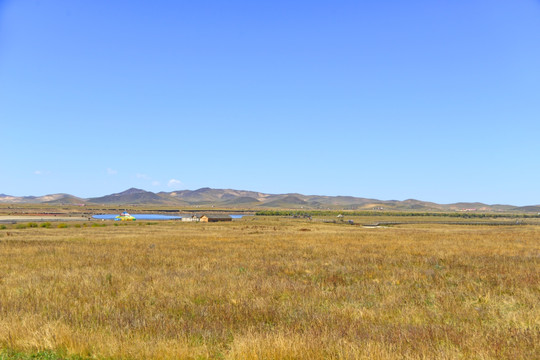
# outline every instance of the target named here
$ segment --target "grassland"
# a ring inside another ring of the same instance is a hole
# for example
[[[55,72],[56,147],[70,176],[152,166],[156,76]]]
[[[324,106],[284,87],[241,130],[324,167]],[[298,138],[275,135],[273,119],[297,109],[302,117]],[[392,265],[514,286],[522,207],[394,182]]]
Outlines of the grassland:
[[[255,217],[229,223],[204,224],[173,222],[94,226],[69,223],[66,228],[8,226],[0,231],[0,349],[0,359],[35,358],[179,359],[378,359],[397,358],[426,359],[540,359],[540,226],[490,226],[406,225],[373,229],[297,219]]]

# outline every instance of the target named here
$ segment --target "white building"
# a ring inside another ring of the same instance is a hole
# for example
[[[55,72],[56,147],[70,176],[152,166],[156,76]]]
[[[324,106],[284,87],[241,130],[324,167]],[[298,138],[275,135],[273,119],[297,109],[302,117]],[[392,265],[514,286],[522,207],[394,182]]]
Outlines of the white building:
[[[199,222],[199,217],[195,215],[182,215],[182,221],[185,222]]]

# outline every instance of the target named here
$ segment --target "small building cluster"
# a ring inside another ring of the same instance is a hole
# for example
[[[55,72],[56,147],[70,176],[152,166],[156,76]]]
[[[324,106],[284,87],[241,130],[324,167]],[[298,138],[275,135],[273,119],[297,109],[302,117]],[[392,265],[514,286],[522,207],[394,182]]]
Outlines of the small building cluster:
[[[232,221],[232,218],[228,215],[209,215],[203,214],[202,216],[192,215],[190,215],[182,216],[182,221],[185,222],[217,222],[228,221]]]

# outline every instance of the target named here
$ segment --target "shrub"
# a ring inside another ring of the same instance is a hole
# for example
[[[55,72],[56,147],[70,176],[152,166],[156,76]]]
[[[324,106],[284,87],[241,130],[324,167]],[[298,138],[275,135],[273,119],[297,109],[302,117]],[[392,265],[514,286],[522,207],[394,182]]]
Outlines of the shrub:
[[[59,228],[67,228],[68,226],[68,225],[64,223],[61,223],[56,226]]]
[[[3,229],[7,229],[8,228],[4,225],[0,225],[0,229],[3,230]]]
[[[41,224],[40,227],[45,228],[49,228],[51,227],[51,223],[49,222],[45,222]]]
[[[25,224],[17,224],[16,229],[23,229],[27,228],[27,225]]]
[[[27,227],[32,228],[37,228],[38,226],[38,224],[34,222],[31,222],[27,224]]]

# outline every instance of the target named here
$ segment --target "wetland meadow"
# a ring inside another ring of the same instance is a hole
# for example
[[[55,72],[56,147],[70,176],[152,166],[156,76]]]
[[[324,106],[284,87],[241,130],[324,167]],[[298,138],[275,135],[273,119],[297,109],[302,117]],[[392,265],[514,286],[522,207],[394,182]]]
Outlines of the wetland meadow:
[[[457,226],[438,224],[423,224],[368,228],[344,224],[279,217],[253,216],[226,223],[140,222],[116,224],[112,222],[76,222],[31,226],[3,225],[0,233],[0,359],[364,359],[531,359],[539,357],[540,329],[540,227],[536,225],[510,226]]]

